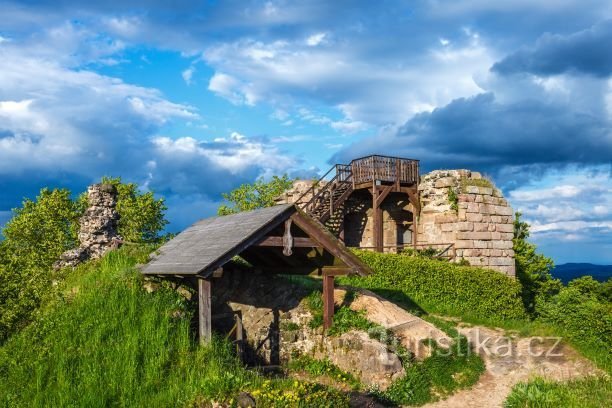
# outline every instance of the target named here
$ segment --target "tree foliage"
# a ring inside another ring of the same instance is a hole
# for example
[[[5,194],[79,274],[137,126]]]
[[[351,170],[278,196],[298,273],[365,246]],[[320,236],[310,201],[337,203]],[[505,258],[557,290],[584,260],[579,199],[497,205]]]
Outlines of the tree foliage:
[[[227,215],[245,211],[253,210],[259,208],[274,206],[274,199],[293,186],[293,181],[286,174],[281,177],[275,176],[269,181],[265,181],[261,178],[250,184],[243,184],[230,192],[222,195],[227,204],[221,205],[218,210],[218,215]]]
[[[553,260],[537,252],[537,249],[535,245],[527,241],[530,234],[529,229],[529,224],[521,220],[521,212],[515,212],[513,248],[515,253],[516,275],[522,286],[522,296],[523,302],[527,311],[532,314],[537,314],[538,305],[543,303],[552,296],[559,292],[562,286],[560,281],[552,278],[550,272],[554,266]]]
[[[168,223],[164,215],[167,208],[163,199],[155,199],[153,192],[139,192],[138,187],[135,183],[122,183],[120,177],[114,178],[104,177],[101,182],[114,185],[118,190],[117,211],[120,216],[118,227],[118,231],[122,238],[127,241],[138,242],[154,242],[160,239],[159,234]]]
[[[52,265],[64,251],[78,246],[77,234],[79,227],[79,218],[87,207],[87,197],[85,193],[76,200],[72,200],[70,191],[66,189],[51,189],[43,188],[35,200],[25,199],[21,208],[13,209],[13,216],[2,231],[4,238],[0,243],[0,342],[17,328],[27,323],[43,297],[51,287],[51,281],[54,277],[51,271]],[[128,241],[149,242],[158,240],[160,232],[167,223],[164,217],[165,205],[163,199],[155,199],[151,192],[141,193],[133,183],[126,184],[121,182],[120,178],[104,178],[103,182],[114,184],[118,191],[117,210],[121,217],[119,224],[119,233]]]

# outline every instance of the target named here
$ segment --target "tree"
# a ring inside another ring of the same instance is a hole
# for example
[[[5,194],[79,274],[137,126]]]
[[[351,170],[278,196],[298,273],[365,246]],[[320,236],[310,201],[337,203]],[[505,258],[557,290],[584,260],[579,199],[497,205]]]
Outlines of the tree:
[[[2,232],[5,238],[0,244],[0,341],[27,320],[51,285],[51,266],[65,250],[75,247],[77,242],[77,220],[81,212],[78,206],[70,197],[70,191],[65,189],[45,189],[41,190],[35,201],[25,199],[21,208],[13,210],[14,216],[6,225]]]
[[[528,312],[532,314],[537,314],[538,305],[544,302],[552,296],[558,293],[562,286],[561,282],[553,278],[550,272],[554,266],[554,261],[550,258],[538,253],[535,245],[527,241],[530,234],[529,229],[529,224],[521,220],[522,213],[516,211],[514,222],[514,232],[513,247],[515,254],[516,275],[523,287],[522,294],[523,302]]]
[[[138,186],[134,183],[122,183],[121,178],[103,177],[101,182],[114,185],[117,189],[118,193],[116,209],[120,217],[118,224],[118,233],[124,240],[134,242],[157,242],[160,238],[160,233],[168,223],[165,217],[166,206],[163,198],[155,199],[153,192],[147,192],[143,193],[138,190]]]
[[[26,324],[34,310],[38,307],[42,298],[50,289],[53,276],[51,267],[64,251],[78,246],[77,234],[79,227],[79,218],[87,207],[87,193],[81,194],[77,200],[72,200],[70,190],[58,189],[51,190],[44,188],[35,200],[25,199],[22,207],[14,210],[14,215],[3,230],[4,239],[0,243],[0,341],[22,325]],[[164,216],[166,208],[163,199],[155,199],[152,192],[140,193],[134,183],[122,183],[120,178],[103,178],[101,182],[115,185],[118,191],[117,210],[121,217],[118,227],[120,235],[127,241],[138,242],[154,242],[160,239],[160,234],[167,222]]]
[[[229,205],[225,204],[221,205],[218,210],[218,215],[227,215],[245,211],[249,211],[254,209],[273,206],[275,204],[274,200],[287,190],[292,187],[294,181],[285,174],[281,177],[275,176],[267,183],[262,177],[251,184],[244,184],[233,190],[229,193],[222,194],[223,198]]]

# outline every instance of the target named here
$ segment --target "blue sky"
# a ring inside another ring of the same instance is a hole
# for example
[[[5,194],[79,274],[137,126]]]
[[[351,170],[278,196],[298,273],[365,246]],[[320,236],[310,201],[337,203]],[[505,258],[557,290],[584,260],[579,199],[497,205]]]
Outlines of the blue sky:
[[[423,169],[467,168],[488,174],[532,226],[532,240],[558,262],[612,263],[612,4],[608,1],[541,0],[497,2],[485,1],[261,1],[123,1],[89,2],[61,1],[0,2],[0,224],[25,197],[33,197],[42,186],[66,187],[78,192],[104,175],[120,176],[166,198],[169,208],[170,229],[177,230],[202,217],[211,215],[219,204],[221,193],[258,177],[286,173],[296,177],[311,177],[325,171],[331,164],[372,153],[397,155],[421,159]]]

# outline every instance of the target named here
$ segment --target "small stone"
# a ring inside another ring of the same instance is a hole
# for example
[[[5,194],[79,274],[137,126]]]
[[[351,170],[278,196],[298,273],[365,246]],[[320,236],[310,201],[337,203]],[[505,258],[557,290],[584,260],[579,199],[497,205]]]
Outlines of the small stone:
[[[237,397],[237,403],[239,407],[244,408],[255,408],[256,406],[256,402],[252,395],[248,393],[244,392],[240,392],[238,396]]]

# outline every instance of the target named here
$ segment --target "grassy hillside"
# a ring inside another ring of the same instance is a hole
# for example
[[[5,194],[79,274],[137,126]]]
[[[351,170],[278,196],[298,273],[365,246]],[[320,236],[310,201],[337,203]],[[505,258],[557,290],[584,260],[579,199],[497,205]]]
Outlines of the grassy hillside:
[[[143,290],[141,278],[133,266],[148,250],[124,248],[110,253],[102,260],[81,267],[71,273],[53,298],[45,303],[32,324],[10,338],[0,349],[0,406],[22,407],[79,406],[96,407],[119,406],[192,406],[195,401],[229,401],[241,391],[251,391],[259,395],[258,406],[283,406],[299,400],[303,406],[346,406],[346,397],[321,386],[280,380],[269,381],[242,367],[226,343],[218,339],[206,347],[198,347],[189,328],[193,310],[171,289],[162,289],[151,294]]]

